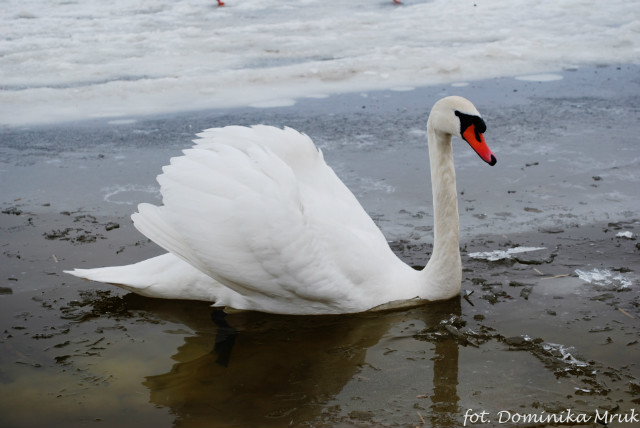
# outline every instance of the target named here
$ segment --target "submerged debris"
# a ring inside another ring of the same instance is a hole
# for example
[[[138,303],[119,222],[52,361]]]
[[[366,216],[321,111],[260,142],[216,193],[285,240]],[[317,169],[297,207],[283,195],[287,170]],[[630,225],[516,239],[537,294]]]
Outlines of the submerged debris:
[[[111,230],[119,228],[120,226],[118,223],[114,222],[107,222],[109,223],[105,224],[105,230],[107,231],[111,231]]]
[[[462,330],[466,325],[466,321],[461,318],[460,316],[451,314],[448,318],[443,320],[435,326],[426,328],[419,332],[414,337],[421,340],[434,341],[438,341],[452,338],[461,345],[465,346],[469,345],[478,348],[482,341],[482,335],[475,332],[469,329]]]
[[[22,214],[24,212],[18,208],[14,206],[13,206],[11,207],[10,207],[1,211],[4,214],[12,215],[16,215],[18,216]]]
[[[80,322],[95,318],[104,317],[102,316],[129,318],[133,316],[126,301],[127,296],[123,297],[112,295],[110,291],[98,290],[79,291],[80,299],[71,301],[67,305],[60,308],[62,314],[61,318]]]
[[[604,368],[592,361],[584,361],[576,353],[574,348],[561,344],[546,342],[541,338],[532,338],[527,335],[505,337],[489,327],[481,325],[476,331],[465,327],[467,323],[458,316],[451,315],[451,317],[442,321],[434,327],[427,328],[414,336],[418,340],[434,341],[453,340],[463,346],[479,347],[483,344],[492,340],[502,343],[507,346],[509,351],[522,351],[527,352],[539,360],[558,377],[574,376],[581,381],[582,385],[576,387],[576,395],[607,395],[610,390],[600,376],[602,374],[619,381],[620,377],[612,368]]]
[[[528,286],[526,287],[525,287],[521,290],[520,295],[522,297],[526,300],[528,300],[529,296],[531,293],[534,287]]]
[[[106,239],[100,234],[92,233],[81,228],[66,228],[64,229],[59,229],[44,233],[43,236],[48,240],[57,240],[68,241],[74,244],[92,243],[97,241],[97,239]]]

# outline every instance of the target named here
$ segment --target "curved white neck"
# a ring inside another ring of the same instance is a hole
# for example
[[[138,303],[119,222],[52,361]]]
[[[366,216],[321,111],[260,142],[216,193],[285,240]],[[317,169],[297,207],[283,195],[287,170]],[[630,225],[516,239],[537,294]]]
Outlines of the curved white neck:
[[[459,293],[461,285],[461,264],[459,246],[459,220],[457,199],[456,180],[451,141],[451,135],[435,131],[429,122],[428,127],[428,140],[433,200],[434,230],[434,237],[433,252],[427,265],[423,271],[430,288],[436,291],[442,297],[452,297]]]

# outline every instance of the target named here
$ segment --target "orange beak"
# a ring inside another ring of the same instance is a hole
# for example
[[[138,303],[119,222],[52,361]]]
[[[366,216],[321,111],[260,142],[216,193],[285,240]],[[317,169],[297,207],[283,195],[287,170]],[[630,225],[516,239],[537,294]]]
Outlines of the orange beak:
[[[469,144],[480,157],[491,166],[496,165],[497,159],[488,146],[485,141],[482,133],[476,132],[474,124],[470,124],[463,133],[462,138],[469,143]]]

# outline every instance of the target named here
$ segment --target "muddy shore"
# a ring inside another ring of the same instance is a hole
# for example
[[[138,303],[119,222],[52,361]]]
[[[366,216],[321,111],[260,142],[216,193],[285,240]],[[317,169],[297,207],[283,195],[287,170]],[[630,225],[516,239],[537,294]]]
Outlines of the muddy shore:
[[[635,426],[624,421],[640,408],[640,263],[638,185],[640,178],[640,67],[610,65],[559,71],[560,80],[503,79],[401,92],[354,94],[299,101],[295,107],[198,112],[169,117],[113,118],[54,127],[1,128],[0,259],[0,392],[0,425],[8,427],[143,426],[461,426],[498,426],[508,416],[512,426],[542,426],[532,416],[556,415],[558,419],[582,416],[577,425],[600,426],[597,415],[612,416],[611,426]],[[63,269],[132,263],[163,252],[134,230],[128,217],[138,202],[159,202],[155,177],[171,156],[177,156],[199,130],[214,126],[261,123],[292,126],[309,134],[388,237],[395,252],[410,265],[424,266],[431,251],[431,199],[425,143],[426,114],[437,97],[455,93],[471,98],[488,121],[487,140],[499,160],[491,169],[460,143],[455,149],[460,201],[463,280],[461,298],[403,311],[338,317],[290,317],[248,313],[222,315],[204,303],[145,299],[107,285],[85,282],[62,274]]]

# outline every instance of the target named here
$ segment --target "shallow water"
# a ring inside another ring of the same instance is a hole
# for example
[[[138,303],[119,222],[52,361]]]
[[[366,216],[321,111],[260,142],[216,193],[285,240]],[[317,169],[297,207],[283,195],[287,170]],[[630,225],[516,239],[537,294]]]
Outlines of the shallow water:
[[[204,303],[155,300],[121,292],[109,286],[78,281],[60,275],[58,265],[76,264],[101,254],[107,265],[121,253],[138,260],[158,252],[146,241],[131,242],[133,227],[124,223],[106,233],[105,226],[115,219],[74,215],[2,214],[3,233],[12,239],[1,270],[12,290],[0,296],[3,330],[0,342],[1,425],[6,426],[39,426],[44,419],[48,426],[191,426],[421,426],[460,426],[468,409],[488,412],[495,422],[503,412],[559,414],[567,409],[593,418],[595,410],[627,414],[638,405],[640,370],[638,363],[640,303],[636,241],[615,237],[616,230],[640,231],[640,221],[583,227],[578,241],[573,232],[478,237],[466,243],[463,254],[464,274],[462,298],[400,311],[343,316],[300,317],[241,312],[226,315]],[[614,284],[584,282],[575,272],[576,266],[592,269],[584,260],[599,260],[597,268],[613,269],[634,284],[629,290]],[[550,250],[514,254],[512,259],[493,261],[473,259],[467,255],[488,248],[511,248],[535,243]],[[392,245],[402,258],[418,265],[430,247],[400,240]],[[73,234],[41,236],[79,216]]]

